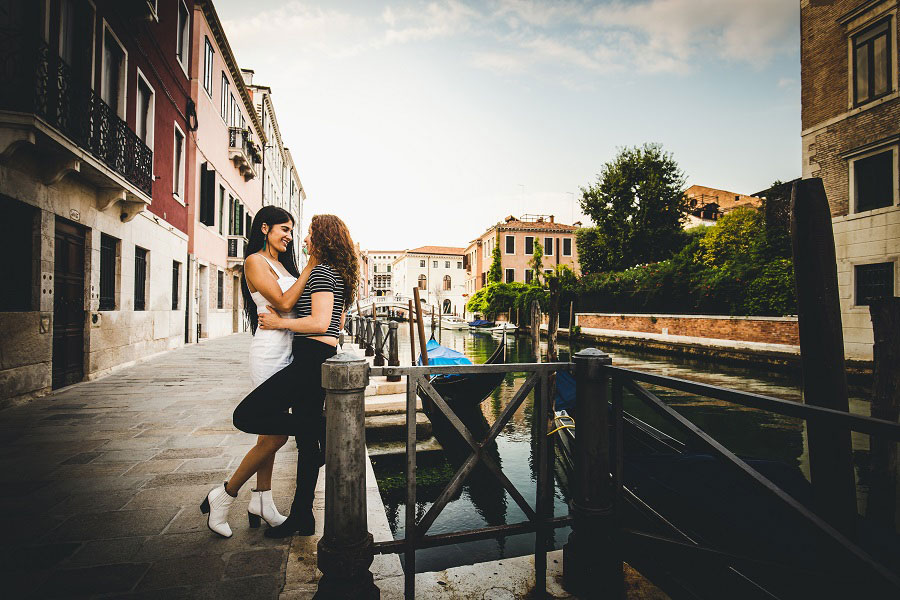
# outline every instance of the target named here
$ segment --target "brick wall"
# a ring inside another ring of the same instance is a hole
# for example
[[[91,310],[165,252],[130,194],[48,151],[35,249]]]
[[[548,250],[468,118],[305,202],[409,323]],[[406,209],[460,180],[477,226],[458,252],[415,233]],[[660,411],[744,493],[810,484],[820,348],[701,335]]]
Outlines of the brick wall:
[[[674,315],[640,315],[585,313],[578,313],[575,321],[581,328],[588,328],[685,336],[776,344],[799,345],[798,323],[796,317],[745,317]]]

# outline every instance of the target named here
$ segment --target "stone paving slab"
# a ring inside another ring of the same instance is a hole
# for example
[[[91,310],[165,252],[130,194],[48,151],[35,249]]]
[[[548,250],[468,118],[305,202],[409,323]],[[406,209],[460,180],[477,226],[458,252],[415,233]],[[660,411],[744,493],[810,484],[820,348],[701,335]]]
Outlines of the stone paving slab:
[[[274,599],[283,590],[290,540],[268,540],[262,529],[250,529],[245,513],[253,481],[243,489],[231,512],[232,539],[223,539],[210,532],[198,506],[209,489],[229,475],[256,438],[233,429],[230,413],[250,389],[248,362],[250,335],[238,334],[175,350],[94,381],[81,383],[26,403],[0,409],[0,571],[4,576],[3,598],[211,598]],[[297,447],[291,441],[277,454],[273,488],[278,506],[286,512],[293,493]]]

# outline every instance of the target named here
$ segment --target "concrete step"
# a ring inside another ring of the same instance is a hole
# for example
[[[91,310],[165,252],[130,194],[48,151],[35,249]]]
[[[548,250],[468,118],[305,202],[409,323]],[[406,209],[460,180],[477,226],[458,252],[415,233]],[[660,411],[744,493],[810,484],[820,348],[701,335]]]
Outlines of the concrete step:
[[[366,396],[388,395],[399,394],[404,394],[406,390],[406,378],[404,377],[398,382],[389,382],[386,377],[380,376],[376,377],[370,377],[370,381],[365,393]]]
[[[370,457],[401,456],[406,454],[406,446],[405,442],[398,442],[376,442],[371,444],[367,444],[368,453]],[[416,446],[416,452],[418,456],[425,454],[443,451],[442,447],[434,437],[429,438],[421,441],[417,441]]]
[[[405,441],[407,436],[406,418],[404,414],[390,414],[384,415],[366,416],[366,443],[397,441]],[[417,440],[425,440],[432,436],[432,424],[423,413],[419,412],[416,416],[416,434]]]
[[[403,393],[378,395],[367,396],[365,400],[365,412],[366,416],[397,414],[405,414],[406,410],[406,396],[405,391]],[[421,412],[422,408],[421,399],[417,397],[417,411]]]

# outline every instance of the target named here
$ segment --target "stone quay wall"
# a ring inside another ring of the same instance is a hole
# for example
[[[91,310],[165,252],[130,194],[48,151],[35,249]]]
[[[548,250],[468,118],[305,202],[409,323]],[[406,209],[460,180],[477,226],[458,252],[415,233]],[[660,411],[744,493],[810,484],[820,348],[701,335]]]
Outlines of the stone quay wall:
[[[797,318],[793,316],[782,317],[730,316],[689,315],[612,314],[607,313],[577,313],[576,324],[582,328],[624,331],[679,336],[788,345],[799,345],[799,334]]]

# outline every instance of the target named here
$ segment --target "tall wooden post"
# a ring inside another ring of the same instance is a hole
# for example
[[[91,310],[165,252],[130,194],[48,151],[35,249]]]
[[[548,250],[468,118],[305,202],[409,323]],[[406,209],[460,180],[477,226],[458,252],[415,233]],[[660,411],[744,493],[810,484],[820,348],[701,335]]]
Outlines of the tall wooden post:
[[[409,312],[408,316],[410,335],[410,341],[411,363],[412,367],[416,365],[416,345],[415,322],[415,313],[413,300],[409,300]]]
[[[398,338],[399,330],[399,324],[395,321],[390,321],[388,325],[389,327],[389,349],[388,366],[399,366],[399,342]],[[391,375],[387,377],[387,381],[392,382],[397,382],[401,380],[400,375]]]
[[[572,345],[574,337],[575,320],[574,309],[574,301],[570,301],[569,312],[569,337],[570,355],[574,349]]]
[[[549,281],[549,303],[550,301],[548,324],[548,362],[558,362],[558,350],[557,335],[559,316],[559,309],[560,297],[559,280],[555,277],[551,277]]]
[[[414,298],[414,302],[416,309],[417,319],[417,323],[420,351],[423,365],[428,365],[427,344],[425,336],[422,305],[420,300],[419,287],[413,288]]]
[[[900,417],[900,332],[900,297],[891,297],[871,301],[870,310],[874,333],[874,390],[871,406],[871,417],[897,422]],[[889,530],[894,531],[898,511],[897,494],[898,462],[898,443],[873,436],[870,441],[871,479],[866,513],[867,517]]]
[[[533,300],[531,306],[531,340],[532,352],[535,362],[541,363],[540,338],[541,314],[539,300]]]
[[[366,467],[364,393],[369,381],[369,366],[364,359],[355,358],[349,353],[343,353],[327,360],[322,367],[322,385],[326,392],[326,487],[324,533],[317,546],[317,565],[322,574],[314,599],[319,600],[334,600],[347,598],[376,599],[380,597],[380,591],[375,585],[369,568],[373,561],[373,537],[367,528],[366,487]]]
[[[373,326],[374,338],[373,345],[374,355],[373,366],[384,366],[385,362],[385,358],[383,349],[384,343],[384,333],[376,315],[373,320]]]
[[[835,248],[830,211],[821,178],[812,178],[793,183],[791,203],[791,227],[803,379],[803,400],[808,404],[845,412],[849,411],[848,395],[837,279]],[[848,537],[854,538],[856,517],[856,493],[852,461],[849,429],[808,421],[808,443],[814,506],[819,515]]]
[[[572,531],[564,548],[564,584],[567,590],[583,598],[624,599],[623,565],[617,535],[616,495],[611,474],[610,453],[609,400],[609,378],[602,366],[612,364],[610,356],[594,348],[589,348],[575,354],[576,403],[578,410],[578,430],[591,433],[587,435],[577,435],[575,439],[575,473],[573,495],[570,509],[573,519]]]
[[[435,336],[435,327],[437,323],[436,324],[435,315],[435,309],[433,305],[431,308],[431,319],[430,323],[431,335],[432,340]]]
[[[366,317],[366,328],[365,351],[365,356],[374,356],[374,346],[373,342],[374,338],[373,319],[370,317]]]

